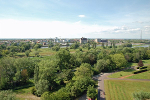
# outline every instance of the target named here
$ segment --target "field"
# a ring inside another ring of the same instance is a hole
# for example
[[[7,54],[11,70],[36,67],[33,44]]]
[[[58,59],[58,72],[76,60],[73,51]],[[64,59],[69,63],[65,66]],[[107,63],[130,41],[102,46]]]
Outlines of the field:
[[[122,71],[112,74],[107,77],[111,78],[118,78],[132,74],[133,69],[129,69]]]
[[[41,56],[49,56],[54,55],[58,52],[56,51],[51,50],[53,49],[47,48],[41,48],[36,51],[40,53],[38,54]],[[26,57],[24,52],[18,52],[17,54],[16,52],[16,57]],[[31,51],[29,55],[29,57],[34,57],[35,55],[35,51],[36,53],[35,49],[31,49]],[[80,49],[69,49],[70,53],[74,53]],[[89,50],[87,48],[83,48],[82,50],[83,52],[87,52]],[[66,48],[62,48],[60,49],[64,49]]]
[[[150,84],[149,86],[150,82],[148,81],[131,81],[127,80],[129,81],[125,80],[106,80],[104,81],[105,87],[105,94],[106,100],[133,100],[132,94],[135,92],[143,91],[146,92],[150,92]]]
[[[114,73],[114,74],[107,76],[110,78],[119,78],[125,76],[130,75],[133,73],[131,72],[135,70],[131,69],[127,69],[129,70],[126,70]],[[150,71],[145,72],[141,73],[128,77],[126,78],[135,79],[150,79]],[[150,68],[149,64],[150,66],[150,59],[148,60],[142,60],[144,65],[149,67]],[[137,66],[137,63],[129,63],[128,66]]]

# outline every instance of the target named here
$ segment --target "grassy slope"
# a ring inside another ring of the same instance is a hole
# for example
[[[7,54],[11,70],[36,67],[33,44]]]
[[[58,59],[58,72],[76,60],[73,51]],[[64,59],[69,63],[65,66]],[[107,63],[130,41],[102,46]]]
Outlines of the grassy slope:
[[[133,100],[132,93],[140,91],[150,92],[150,82],[144,81],[140,82],[142,81],[134,81],[118,80],[105,80],[104,83],[105,84],[105,88],[106,100]]]

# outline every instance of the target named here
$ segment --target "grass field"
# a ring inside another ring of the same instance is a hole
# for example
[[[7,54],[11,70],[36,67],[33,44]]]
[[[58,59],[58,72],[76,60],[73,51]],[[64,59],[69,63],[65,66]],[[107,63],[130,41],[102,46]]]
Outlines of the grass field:
[[[148,72],[145,72],[133,75],[134,76],[127,77],[125,78],[132,79],[150,79],[150,71],[146,71]]]
[[[110,78],[119,78],[125,76],[130,75],[133,73],[131,72],[135,70],[131,69],[128,69],[128,70],[121,71],[108,76]],[[126,78],[135,79],[150,79],[150,71],[142,73],[140,73]],[[150,69],[150,59],[148,60],[142,60],[144,65],[149,67]],[[137,63],[128,63],[128,66],[137,66]],[[149,76],[148,77],[148,75],[149,75]]]
[[[132,74],[133,69],[129,69],[122,71],[112,74],[107,77],[111,78],[118,78]]]
[[[106,100],[133,100],[132,94],[135,92],[143,91],[146,92],[150,92],[150,82],[146,81],[135,81],[119,80],[106,80],[104,81],[105,87],[105,94]]]

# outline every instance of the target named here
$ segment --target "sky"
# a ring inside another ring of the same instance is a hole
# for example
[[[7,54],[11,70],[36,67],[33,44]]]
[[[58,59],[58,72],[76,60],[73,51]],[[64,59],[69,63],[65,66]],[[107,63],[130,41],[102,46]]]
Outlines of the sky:
[[[0,38],[56,38],[54,37],[63,38],[79,38],[83,37],[90,38],[123,39],[140,39],[142,34],[142,39],[150,39],[150,0],[0,0]]]

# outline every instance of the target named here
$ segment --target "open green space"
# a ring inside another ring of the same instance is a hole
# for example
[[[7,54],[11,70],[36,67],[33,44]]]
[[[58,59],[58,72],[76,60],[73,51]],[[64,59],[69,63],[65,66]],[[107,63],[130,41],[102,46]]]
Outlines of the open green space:
[[[110,78],[119,78],[124,76],[131,75],[134,70],[132,69],[128,69],[123,71],[117,72],[108,76]],[[150,75],[149,72],[150,74],[150,71],[145,72],[141,73],[131,76],[126,78],[135,79],[150,79],[150,76],[147,76]],[[144,65],[148,66],[148,68],[150,68],[149,64],[150,66],[150,59],[148,60],[142,60]],[[135,63],[128,63],[128,66],[136,66],[139,64]]]
[[[132,74],[132,71],[135,71],[132,69],[129,69],[122,71],[112,74],[107,77],[111,78],[118,78]]]
[[[143,91],[146,92],[150,92],[150,84],[149,86],[150,82],[148,81],[133,81],[129,80],[131,81],[127,80],[106,80],[104,81],[105,89],[105,94],[106,100],[133,100],[133,98],[132,94],[135,92]]]
[[[148,72],[145,72],[133,75],[134,76],[127,77],[125,78],[132,79],[150,79],[150,71],[146,71]]]

